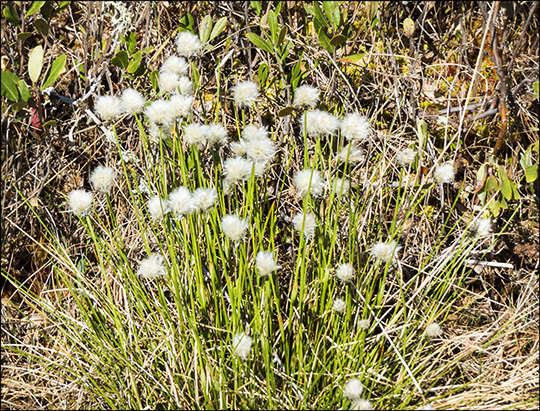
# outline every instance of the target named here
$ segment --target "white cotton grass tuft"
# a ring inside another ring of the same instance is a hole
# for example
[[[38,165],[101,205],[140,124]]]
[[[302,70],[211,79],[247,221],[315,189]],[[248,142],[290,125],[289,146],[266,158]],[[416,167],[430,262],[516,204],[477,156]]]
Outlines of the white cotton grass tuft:
[[[240,108],[247,107],[247,108],[251,107],[253,103],[257,100],[259,93],[258,86],[254,82],[250,81],[246,81],[236,84],[232,89],[233,95],[236,105]]]
[[[360,398],[353,400],[353,401],[350,408],[352,410],[371,410],[373,409],[373,405],[369,400],[361,398]]]
[[[351,264],[347,263],[342,263],[337,267],[336,272],[336,276],[340,280],[345,283],[351,282],[353,280],[354,276],[354,268]]]
[[[92,209],[93,194],[87,191],[79,189],[71,191],[68,196],[68,204],[70,209],[76,216],[83,217],[89,214]]]
[[[244,129],[242,133],[242,137],[247,141],[249,141],[253,139],[263,139],[268,137],[268,133],[267,129],[263,126],[259,127],[252,125],[247,125]]]
[[[175,114],[172,106],[170,102],[166,100],[161,99],[153,102],[148,106],[146,108],[145,112],[150,122],[161,128],[171,129],[174,125],[175,121]]]
[[[332,186],[333,190],[336,195],[340,198],[349,194],[350,186],[350,182],[346,179],[337,178],[333,181]]]
[[[168,72],[176,74],[178,76],[184,76],[188,73],[189,65],[185,59],[186,58],[175,56],[174,55],[167,58],[162,65],[161,70],[163,72],[167,71]]]
[[[398,252],[402,247],[398,245],[396,241],[395,240],[388,242],[379,242],[373,245],[371,249],[371,254],[378,260],[385,262],[389,262],[393,260],[396,256]]]
[[[174,213],[176,218],[180,218],[190,213],[194,212],[197,208],[196,204],[189,189],[183,186],[178,187],[170,193],[168,199],[168,203],[170,210]]]
[[[124,112],[132,115],[141,113],[143,111],[146,101],[143,95],[139,92],[131,88],[129,88],[124,90],[121,97],[121,101],[124,109]]]
[[[352,378],[344,385],[343,390],[343,396],[351,400],[356,400],[360,399],[364,388],[361,382],[358,378]]]
[[[179,118],[188,118],[191,113],[191,108],[193,101],[193,96],[189,95],[173,94],[169,101],[169,110],[171,110],[172,116],[174,119]]]
[[[270,138],[266,137],[262,137],[260,138],[252,138],[246,141],[245,146],[245,153],[248,158],[254,162],[265,163],[269,162],[273,157],[276,151],[276,147],[274,143]]]
[[[368,319],[361,319],[363,320],[359,320],[357,324],[358,324],[358,328],[365,330],[369,329],[370,325],[370,320]]]
[[[407,148],[399,152],[396,158],[399,165],[400,164],[403,168],[410,166],[415,160],[417,153],[416,151],[410,148]]]
[[[314,215],[310,213],[303,214],[302,212],[295,215],[292,220],[295,230],[303,234],[305,238],[309,239],[314,235],[317,225],[316,219]]]
[[[166,93],[177,93],[179,85],[179,76],[172,72],[166,71],[162,71],[164,72],[160,72],[158,81],[159,83],[159,88],[161,92]]]
[[[150,123],[149,125],[147,134],[150,141],[154,143],[158,144],[160,140],[166,140],[172,137],[172,129],[165,126],[166,127],[159,127],[155,124],[154,123]]]
[[[147,203],[147,208],[151,218],[158,221],[163,219],[165,215],[171,211],[170,206],[168,200],[162,198],[158,195],[154,195],[156,196],[151,197]]]
[[[225,161],[223,169],[227,182],[235,184],[236,183],[246,180],[250,178],[253,166],[253,162],[242,157],[236,156],[237,157],[230,158]]]
[[[124,111],[124,107],[121,99],[115,96],[108,95],[98,97],[94,107],[98,115],[104,120],[112,120],[122,115]]]
[[[221,223],[221,227],[226,236],[232,240],[236,242],[241,241],[245,238],[248,225],[247,221],[242,219],[236,215],[227,215],[222,218]]]
[[[362,141],[368,139],[371,133],[371,126],[367,118],[357,113],[348,113],[342,120],[340,125],[341,127],[341,134],[349,140]]]
[[[301,106],[313,108],[316,106],[319,100],[319,91],[317,88],[307,85],[303,85],[296,88],[293,103],[294,106]]]
[[[471,225],[470,230],[470,235],[475,238],[484,237],[489,235],[492,227],[491,219],[487,218],[479,218]]]
[[[232,345],[233,354],[242,360],[245,361],[247,358],[252,346],[253,340],[250,336],[244,333],[240,333],[233,336]]]
[[[304,169],[299,171],[294,175],[293,180],[297,191],[303,199],[308,193],[315,197],[320,197],[323,193],[325,186],[324,181],[319,170],[308,169]]]
[[[199,210],[203,211],[207,211],[211,209],[214,205],[218,197],[217,192],[215,188],[209,187],[211,188],[197,188],[192,194],[195,206]]]
[[[260,277],[265,277],[270,275],[274,271],[278,270],[281,266],[276,264],[273,252],[269,251],[259,251],[256,256],[256,266]]]
[[[341,162],[346,163],[353,165],[358,163],[364,160],[365,156],[363,150],[353,144],[349,144],[341,149],[338,155],[338,158]]]
[[[435,322],[429,324],[428,325],[425,330],[425,332],[426,336],[430,338],[434,338],[442,336],[443,332],[440,326]]]
[[[186,31],[182,31],[177,37],[175,41],[177,49],[178,54],[183,57],[189,58],[197,54],[198,52],[203,46],[200,42],[198,36],[192,33]]]
[[[167,271],[164,262],[164,258],[161,254],[155,253],[147,258],[141,261],[139,268],[136,275],[149,279],[153,279],[167,275]]]
[[[111,167],[97,166],[91,174],[90,181],[94,189],[102,193],[107,194],[109,193],[113,185],[116,174],[114,170]]]
[[[212,124],[208,125],[206,138],[210,144],[217,145],[225,145],[228,139],[228,134],[227,130],[223,125],[219,124]]]
[[[247,141],[241,138],[238,142],[234,142],[230,143],[230,147],[233,152],[238,156],[241,156],[246,154],[247,148]]]
[[[181,76],[178,81],[178,88],[180,92],[181,95],[192,95],[193,91],[193,85],[192,81],[189,77],[185,76]]]
[[[300,118],[302,129],[306,129],[308,135],[315,138],[335,134],[340,125],[339,119],[335,116],[327,112],[319,110],[311,110],[313,111],[308,111]]]
[[[183,136],[184,140],[187,144],[192,145],[200,146],[206,139],[207,132],[208,126],[203,124],[195,123],[187,125],[183,128],[184,132]]]
[[[346,303],[343,299],[337,298],[333,301],[333,304],[332,309],[337,312],[341,314],[345,313],[347,308],[347,304]]]
[[[438,183],[449,183],[453,182],[455,174],[453,162],[449,162],[436,167],[434,174],[434,180]]]

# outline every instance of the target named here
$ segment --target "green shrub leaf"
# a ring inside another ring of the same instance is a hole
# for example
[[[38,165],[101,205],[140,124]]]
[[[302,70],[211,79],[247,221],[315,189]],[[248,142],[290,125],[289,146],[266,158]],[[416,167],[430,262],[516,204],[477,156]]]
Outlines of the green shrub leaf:
[[[19,98],[20,94],[18,89],[17,84],[20,80],[16,75],[8,71],[1,71],[1,94],[7,99],[13,102],[17,102]]]
[[[33,1],[29,9],[26,14],[26,17],[30,16],[40,10],[42,7],[46,2],[47,1]]]
[[[217,21],[212,29],[209,39],[209,41],[211,41],[221,33],[225,27],[227,23],[227,17],[222,17]]]
[[[269,44],[258,35],[254,33],[247,33],[246,35],[249,40],[256,46],[270,53],[273,53],[273,49],[271,45]]]
[[[52,64],[47,75],[44,83],[41,88],[42,89],[47,88],[57,80],[65,65],[67,59],[66,55],[62,54],[55,59]]]
[[[4,9],[3,8],[3,13],[5,18],[10,24],[20,28],[20,22],[18,18],[15,10],[12,4],[8,3]]]
[[[37,82],[41,73],[43,62],[43,47],[40,45],[34,48],[30,54],[28,64],[28,72],[31,79],[33,83]]]

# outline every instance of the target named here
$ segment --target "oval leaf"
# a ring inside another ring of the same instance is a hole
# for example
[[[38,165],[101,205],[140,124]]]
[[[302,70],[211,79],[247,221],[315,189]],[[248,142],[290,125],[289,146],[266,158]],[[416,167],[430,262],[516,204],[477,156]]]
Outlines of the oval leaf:
[[[35,84],[39,78],[42,69],[43,61],[43,47],[40,45],[34,48],[30,54],[28,64],[28,72],[31,80]]]
[[[227,17],[223,17],[217,21],[212,29],[209,39],[209,41],[211,41],[221,33],[225,27],[227,22]]]
[[[66,61],[67,57],[63,54],[56,58],[53,62],[46,77],[45,81],[41,88],[44,89],[48,87],[56,81],[64,68]]]
[[[270,53],[273,53],[273,50],[271,46],[259,36],[257,34],[253,33],[247,33],[246,35],[249,40],[256,46]]]
[[[32,33],[33,32],[20,32],[22,33],[18,33],[17,36],[21,41],[24,41],[30,37],[31,37]]]
[[[34,24],[38,32],[42,34],[45,37],[47,37],[49,32],[49,26],[47,22],[44,19],[40,18],[34,22]]]
[[[339,34],[335,36],[330,40],[330,44],[335,47],[336,47],[342,44],[346,41],[346,37],[340,34]]]
[[[26,18],[27,17],[35,13],[40,10],[42,6],[47,2],[43,1],[33,1],[29,9],[26,14]]]
[[[526,167],[525,170],[525,174],[527,183],[531,183],[535,181],[538,177],[538,165],[531,165],[533,166]]]
[[[19,98],[19,92],[17,84],[20,79],[14,74],[9,71],[1,71],[1,95],[7,99],[13,102],[17,102]]]
[[[209,40],[212,28],[212,18],[208,13],[203,19],[199,25],[199,36],[201,43],[205,43]]]
[[[132,57],[127,68],[127,72],[130,73],[135,73],[139,68],[142,58],[142,53],[138,50]]]
[[[282,117],[290,115],[293,113],[294,113],[294,107],[290,106],[288,106],[283,108],[278,112],[278,116]]]
[[[403,29],[406,36],[410,38],[413,34],[415,29],[415,22],[410,18],[406,18],[403,23]]]
[[[18,18],[15,10],[12,4],[8,3],[4,9],[3,10],[3,14],[6,19],[10,24],[20,28],[20,22]]]
[[[269,24],[271,38],[273,43],[276,44],[278,36],[278,26],[277,17],[273,10],[269,10],[267,16],[268,26]]]
[[[123,69],[127,68],[129,63],[129,59],[128,54],[125,50],[121,50],[111,59],[111,63]]]

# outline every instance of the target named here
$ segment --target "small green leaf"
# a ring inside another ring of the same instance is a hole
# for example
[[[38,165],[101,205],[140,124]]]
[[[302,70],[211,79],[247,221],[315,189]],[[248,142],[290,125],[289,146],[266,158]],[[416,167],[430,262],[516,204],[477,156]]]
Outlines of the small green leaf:
[[[28,101],[32,96],[30,90],[24,80],[20,79],[17,83],[18,89],[21,97],[23,101],[28,102]]]
[[[331,28],[329,23],[325,17],[318,3],[318,2],[315,1],[312,3],[313,7],[313,14],[315,18],[320,24],[321,25],[327,28]]]
[[[227,23],[227,17],[222,17],[217,21],[212,29],[209,39],[209,41],[211,41],[221,33],[225,27]]]
[[[158,78],[159,80],[159,74],[158,70],[153,70],[150,74],[151,85],[155,92],[158,92],[159,88],[159,83]]]
[[[134,55],[135,53],[137,42],[136,36],[134,32],[130,32],[128,37],[127,40],[128,50],[130,55]]]
[[[259,17],[261,16],[262,9],[260,1],[250,1],[250,4],[252,8]]]
[[[17,76],[9,71],[1,71],[1,95],[7,99],[13,102],[17,102],[19,98],[20,94],[18,89],[17,84],[20,80]]]
[[[212,28],[213,23],[212,21],[212,17],[208,14],[207,14],[200,23],[199,26],[199,36],[201,43],[205,44],[209,40]]]
[[[34,48],[30,54],[28,64],[28,72],[31,79],[33,83],[36,83],[41,73],[43,62],[43,47],[40,45]]]
[[[291,106],[287,106],[279,110],[278,115],[280,117],[282,117],[290,115],[294,113],[295,109],[295,108]]]
[[[47,37],[49,32],[49,26],[47,22],[44,19],[40,18],[34,22],[34,25],[38,32],[40,33],[45,37]]]
[[[66,55],[62,54],[55,59],[52,64],[47,75],[44,83],[40,89],[44,89],[48,87],[56,81],[64,68],[67,59]]]
[[[29,9],[26,14],[26,17],[30,16],[40,10],[42,6],[47,2],[45,1],[33,1]]]
[[[334,30],[335,30],[340,26],[341,20],[340,8],[336,5],[332,13],[333,20],[332,24],[333,23]]]
[[[58,11],[61,12],[66,9],[66,8],[70,6],[71,2],[72,1],[60,1],[58,7]]]
[[[12,4],[8,3],[4,9],[3,10],[3,14],[6,19],[10,24],[20,28],[20,22],[17,16],[17,14]]]
[[[419,145],[420,147],[424,147],[424,143],[426,142],[426,138],[428,133],[428,123],[424,120],[420,120],[417,125],[418,134],[419,138]]]
[[[246,34],[247,38],[256,46],[270,53],[273,53],[273,49],[271,45],[269,44],[259,36],[256,34],[251,32]]]
[[[512,189],[510,180],[504,169],[500,166],[498,166],[498,172],[500,179],[500,185],[501,191],[505,199],[510,200],[512,197]]]
[[[280,31],[276,46],[277,47],[279,47],[283,42],[287,33],[287,27],[285,26],[283,26]]]
[[[407,17],[403,22],[403,28],[405,35],[409,38],[413,35],[415,28],[415,23],[411,18]]]
[[[139,68],[142,58],[142,53],[138,50],[132,57],[128,65],[127,70],[128,73],[135,73]]]
[[[533,166],[526,167],[525,170],[525,175],[527,183],[531,183],[535,181],[538,177],[538,165],[531,165]]]
[[[539,81],[535,81],[532,86],[534,92],[533,99],[539,99],[540,95],[540,92]]]
[[[335,52],[334,51],[334,46],[330,43],[330,39],[326,33],[324,27],[321,27],[318,31],[318,37],[319,41],[324,48],[331,53]]]
[[[278,26],[277,17],[274,11],[273,10],[269,10],[267,16],[267,20],[270,30],[270,34],[272,42],[272,43],[276,44],[277,43],[278,33]]]
[[[336,47],[342,44],[347,40],[346,37],[340,34],[339,34],[335,36],[330,40],[330,44],[335,47]]]
[[[128,67],[129,61],[128,53],[124,50],[120,50],[111,60],[111,63],[123,69],[125,69]]]
[[[258,72],[259,84],[262,86],[264,86],[268,77],[269,73],[269,68],[267,64],[266,63],[262,63],[259,65]]]
[[[21,41],[25,41],[26,40],[30,37],[32,36],[32,32],[20,32],[22,33],[18,33],[17,36]]]
[[[200,78],[201,76],[199,71],[195,65],[196,64],[192,61],[191,63],[192,75],[193,86],[194,92],[198,92],[198,91],[200,87]]]
[[[498,191],[500,187],[499,184],[499,183],[495,177],[493,176],[489,176],[486,181],[486,185],[485,185],[487,193],[492,193]]]

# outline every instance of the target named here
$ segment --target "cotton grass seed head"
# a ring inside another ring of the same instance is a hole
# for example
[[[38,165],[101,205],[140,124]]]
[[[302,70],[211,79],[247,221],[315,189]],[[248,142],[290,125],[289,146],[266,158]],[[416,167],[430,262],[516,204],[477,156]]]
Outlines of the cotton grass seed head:
[[[429,324],[428,325],[425,330],[425,333],[427,337],[431,338],[435,338],[441,336],[442,336],[443,332],[441,328],[437,323],[434,322]]]
[[[196,211],[196,205],[195,201],[192,196],[190,190],[183,186],[180,186],[171,192],[168,199],[168,204],[171,210],[175,215],[177,219],[192,212]]]
[[[333,304],[332,309],[337,312],[341,314],[345,313],[347,308],[347,305],[345,301],[339,298],[336,298],[333,302]]]
[[[252,346],[253,340],[250,336],[243,333],[239,333],[234,336],[232,342],[232,346],[233,354],[239,358],[244,361],[246,360],[248,356]]]
[[[83,217],[89,214],[92,208],[93,194],[84,190],[72,190],[68,196],[68,203],[69,207],[73,213],[77,216]]]
[[[373,405],[369,400],[361,398],[353,400],[353,401],[350,408],[352,410],[371,410],[373,409]]]
[[[349,144],[341,149],[338,155],[339,160],[344,163],[348,162],[348,164],[354,165],[364,160],[365,156],[363,150],[353,144]]]
[[[212,124],[208,126],[207,133],[206,137],[209,143],[216,145],[222,145],[226,143],[228,139],[228,134],[227,130],[223,125],[219,124]]]
[[[141,261],[137,274],[138,275],[144,278],[151,279],[156,279],[154,278],[165,276],[167,273],[164,262],[164,257],[160,254],[156,253]]]
[[[176,94],[172,95],[169,101],[168,106],[172,113],[172,117],[176,119],[177,118],[184,118],[184,119],[188,118],[191,113],[191,108],[193,101],[193,96],[187,95]]]
[[[192,123],[184,127],[184,140],[187,144],[199,146],[205,141],[208,130],[208,126],[202,124],[196,123]]]
[[[94,170],[91,174],[90,181],[94,189],[102,193],[108,194],[114,182],[116,172],[110,167],[98,166]]]
[[[344,385],[343,392],[343,396],[347,398],[347,399],[354,400],[360,399],[364,388],[361,382],[358,378],[352,378]]]
[[[236,215],[227,215],[222,218],[221,223],[221,227],[226,236],[230,238],[233,241],[241,241],[245,238],[248,225],[247,221],[242,219]]]
[[[158,195],[154,195],[156,196],[151,197],[147,203],[147,208],[151,218],[155,220],[162,220],[165,215],[170,212],[170,206],[168,200],[162,198]]]
[[[314,236],[317,225],[315,216],[310,213],[303,214],[305,213],[300,212],[293,217],[292,222],[293,220],[294,229],[298,232],[303,233],[304,237],[308,239]]]
[[[175,120],[175,114],[170,102],[166,100],[161,99],[153,102],[146,108],[145,112],[150,122],[161,128],[166,128],[170,129],[173,127]]]
[[[259,93],[258,87],[254,82],[250,81],[245,81],[239,83],[232,88],[233,95],[236,105],[240,108],[245,107],[249,108],[257,100]]]
[[[308,193],[316,197],[320,197],[323,193],[325,186],[324,181],[319,170],[303,169],[296,173],[293,179],[296,189],[301,197],[304,198]]]
[[[349,194],[350,186],[350,182],[345,179],[337,178],[333,181],[332,186],[333,190],[335,194],[339,197],[347,196]]]
[[[244,129],[242,133],[242,137],[247,141],[249,141],[253,139],[263,139],[268,137],[268,133],[267,129],[263,126],[259,127],[252,125],[247,125]]]
[[[489,235],[492,227],[491,219],[487,218],[478,218],[471,226],[470,231],[470,235],[475,238],[484,237]]]
[[[394,239],[393,241],[385,243],[386,242],[379,242],[373,245],[371,250],[371,254],[378,260],[385,262],[389,262],[393,260],[399,251],[402,247],[397,245],[397,243]]]
[[[341,124],[341,133],[349,140],[362,141],[366,140],[369,136],[371,132],[371,127],[369,121],[363,116],[357,113],[349,113],[342,119]]]
[[[305,116],[301,116],[300,122],[301,122],[302,129],[306,129],[308,135],[315,138],[335,134],[340,125],[339,119],[327,112],[319,110],[314,110],[312,111],[306,111]]]
[[[369,329],[370,325],[370,321],[367,319],[363,319],[359,321],[358,322],[358,328],[365,330]]]
[[[253,166],[253,162],[242,157],[237,156],[232,158],[227,159],[224,164],[224,172],[227,181],[234,184],[240,181],[243,181],[249,179]]]
[[[159,87],[161,92],[168,93],[176,93],[179,86],[179,76],[172,72],[164,71],[159,74]]]
[[[245,146],[246,152],[247,157],[254,162],[269,162],[273,157],[276,151],[275,143],[269,138],[266,137],[262,138],[253,138],[247,141]]]
[[[210,187],[211,188],[198,188],[193,192],[192,196],[197,209],[203,211],[207,211],[211,209],[214,205],[218,197],[217,192],[214,188]]]
[[[398,153],[397,157],[397,161],[403,168],[410,166],[414,161],[416,157],[417,152],[414,150],[410,148],[406,148]]]
[[[163,72],[167,71],[175,74],[178,76],[184,76],[188,73],[189,65],[185,59],[186,58],[175,56],[174,55],[167,58],[162,65],[161,70]]]
[[[143,95],[139,92],[131,88],[128,88],[123,91],[121,99],[122,104],[124,108],[124,112],[131,115],[140,113],[143,111],[146,101]]]
[[[453,162],[448,162],[450,163],[443,164],[437,167],[434,172],[434,178],[437,183],[451,183],[454,179],[454,175],[455,175]]]
[[[269,251],[259,251],[256,256],[256,266],[260,277],[265,277],[269,275],[274,271],[282,267],[277,265],[274,258],[273,252]]]
[[[303,85],[296,88],[293,103],[293,105],[298,106],[303,106],[312,108],[316,106],[319,100],[319,91],[317,88],[307,85]]]
[[[354,269],[352,265],[348,263],[342,263],[337,267],[336,271],[336,275],[342,282],[347,283],[353,280],[354,276]]]
[[[109,95],[98,97],[94,107],[96,112],[102,119],[107,121],[112,120],[120,116],[124,111],[124,107],[121,99],[115,96]]]
[[[178,81],[178,88],[180,92],[181,95],[191,95],[193,92],[193,85],[192,81],[189,77],[185,76],[181,76]]]
[[[197,52],[203,47],[199,40],[199,37],[192,33],[186,31],[182,31],[177,37],[175,41],[177,47],[177,51],[179,55],[184,57],[189,58],[197,54]]]

